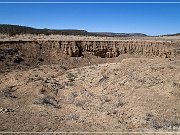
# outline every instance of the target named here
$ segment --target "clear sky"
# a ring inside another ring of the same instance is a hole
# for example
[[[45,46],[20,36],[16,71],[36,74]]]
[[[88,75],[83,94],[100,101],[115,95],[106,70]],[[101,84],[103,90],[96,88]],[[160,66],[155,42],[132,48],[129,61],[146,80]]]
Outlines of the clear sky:
[[[137,33],[143,33],[151,35],[157,35],[173,33],[180,33],[180,3],[178,4],[0,4],[0,24],[15,24],[29,26],[37,28],[67,29],[83,29],[92,32],[102,32]],[[160,2],[168,2],[168,0],[157,0]],[[7,0],[9,1],[24,1],[26,0]],[[109,0],[97,0],[100,1],[111,1]],[[49,1],[47,0],[38,0],[41,1]],[[28,0],[31,1],[38,1],[36,0]],[[76,0],[68,0],[71,1],[78,1]],[[173,0],[179,2],[180,0]],[[90,1],[96,1],[94,0],[87,0]],[[119,0],[112,0],[115,1],[121,1]],[[130,1],[136,1],[134,0],[127,0]],[[144,0],[137,0],[140,1],[146,1]],[[156,1],[154,0],[148,0],[151,1]],[[0,0],[1,3],[3,0]],[[82,1],[84,0],[77,0]],[[8,1],[4,0],[6,2]],[[53,1],[59,1],[55,0]]]

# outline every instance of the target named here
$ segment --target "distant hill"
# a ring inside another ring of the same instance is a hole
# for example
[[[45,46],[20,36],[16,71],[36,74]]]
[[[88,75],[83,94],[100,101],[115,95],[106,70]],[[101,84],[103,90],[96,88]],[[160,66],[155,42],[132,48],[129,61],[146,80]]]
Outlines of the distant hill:
[[[14,25],[4,24],[0,24],[0,34],[9,34],[11,36],[18,34],[43,34],[48,35],[52,34],[67,35],[76,35],[93,36],[99,36],[116,37],[129,37],[136,36],[140,37],[147,36],[146,34],[138,33],[119,33],[103,32],[89,32],[85,30],[81,30],[67,29],[63,30],[49,29],[38,29],[30,27],[24,26]]]
[[[161,35],[164,36],[180,36],[180,33],[175,33],[177,34],[173,34]]]
[[[92,35],[96,35],[97,34],[93,34],[88,32],[84,30],[74,30],[68,29],[70,30],[66,29],[68,30],[61,30],[45,29],[38,29],[30,27],[24,26],[14,25],[0,24],[0,34],[7,34],[11,35],[20,34],[43,34],[48,35],[53,34],[68,35],[90,35],[88,36]]]
[[[146,34],[140,33],[119,33],[105,32],[94,32],[94,34],[97,34],[103,36],[117,37],[129,37],[136,36],[141,37],[148,36]]]

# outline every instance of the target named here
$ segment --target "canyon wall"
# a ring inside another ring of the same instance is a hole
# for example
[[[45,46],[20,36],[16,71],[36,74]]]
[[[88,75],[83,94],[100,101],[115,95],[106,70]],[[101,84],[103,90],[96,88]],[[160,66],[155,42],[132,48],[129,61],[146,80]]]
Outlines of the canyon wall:
[[[97,57],[106,58],[112,58],[120,56],[122,54],[140,55],[146,56],[157,57],[170,58],[175,57],[180,55],[180,43],[176,42],[149,41],[131,41],[123,40],[121,41],[1,41],[0,44],[0,67],[5,62],[7,66],[9,62],[10,61],[18,64],[24,61],[27,65],[28,64],[46,61],[48,64],[55,63],[64,57],[82,57],[88,54],[88,55],[92,55]]]

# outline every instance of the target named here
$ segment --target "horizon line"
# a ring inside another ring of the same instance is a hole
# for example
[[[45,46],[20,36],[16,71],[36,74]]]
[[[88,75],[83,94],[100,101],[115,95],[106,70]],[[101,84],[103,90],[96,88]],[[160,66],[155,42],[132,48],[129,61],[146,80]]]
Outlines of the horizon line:
[[[91,33],[107,33],[122,34],[144,34],[148,36],[163,36],[168,35],[179,34],[180,32],[171,33],[157,34],[150,34],[142,32],[119,32],[115,31],[117,32],[113,31],[98,31],[94,30],[96,31],[93,30],[93,31],[85,29],[71,28],[62,28],[64,29],[56,28],[47,28],[32,26],[17,24],[6,24],[2,23],[2,24],[0,22],[0,25],[9,25],[15,26],[26,27],[31,27],[29,28],[44,30],[42,29],[55,30],[78,30],[82,31],[80,30],[85,31]]]
[[[31,1],[23,2],[18,1],[16,2],[12,2],[8,1],[10,2],[0,2],[0,4],[180,4],[180,2],[139,2],[141,1],[137,2],[109,2],[111,1],[107,2],[99,2],[101,1],[97,2],[89,2],[91,1],[87,2],[77,2],[79,1],[75,2],[64,2],[66,1],[62,2],[64,1],[60,2],[54,2],[56,1],[52,2],[44,2],[46,1],[42,2],[29,2]]]

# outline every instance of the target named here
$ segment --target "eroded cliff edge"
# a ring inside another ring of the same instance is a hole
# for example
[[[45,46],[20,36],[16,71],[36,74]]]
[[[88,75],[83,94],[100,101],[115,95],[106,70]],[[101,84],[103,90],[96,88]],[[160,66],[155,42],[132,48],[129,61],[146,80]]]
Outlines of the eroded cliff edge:
[[[39,63],[44,62],[48,64],[58,63],[61,59],[71,57],[83,57],[87,55],[91,55],[97,58],[114,58],[124,54],[128,54],[138,56],[156,57],[171,58],[179,57],[180,53],[180,42],[156,41],[130,41],[126,40],[118,41],[55,41],[48,41],[0,41],[0,65],[1,67],[17,65],[23,63],[27,65],[30,65]]]

